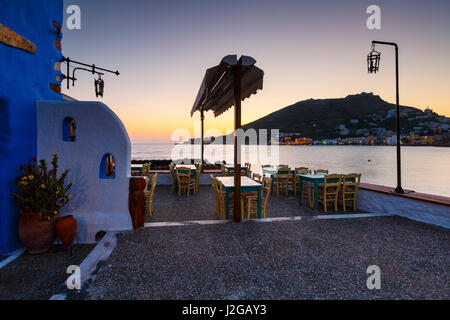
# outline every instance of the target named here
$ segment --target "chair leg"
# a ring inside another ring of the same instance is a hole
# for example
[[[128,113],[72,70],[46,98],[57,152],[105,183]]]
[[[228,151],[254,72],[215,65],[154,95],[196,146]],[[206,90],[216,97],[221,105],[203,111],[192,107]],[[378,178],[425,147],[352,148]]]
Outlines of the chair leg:
[[[353,211],[357,211],[357,203],[356,194],[355,197],[353,200]]]
[[[327,213],[327,206],[326,197],[324,193],[323,206],[324,204],[324,212]]]
[[[346,205],[345,194],[343,194],[342,196],[343,208],[344,213],[346,210]]]
[[[334,201],[335,205],[334,208],[335,206],[335,212],[339,211],[338,210],[338,207],[337,194],[336,197]]]

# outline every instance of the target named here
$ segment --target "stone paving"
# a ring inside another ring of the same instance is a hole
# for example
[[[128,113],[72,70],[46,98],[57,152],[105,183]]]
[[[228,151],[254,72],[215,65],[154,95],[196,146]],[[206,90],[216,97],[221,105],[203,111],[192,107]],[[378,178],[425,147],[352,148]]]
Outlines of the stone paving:
[[[190,195],[182,194],[180,198],[177,192],[172,192],[170,186],[162,185],[157,185],[155,190],[154,199],[154,213],[152,217],[146,215],[145,222],[159,222],[205,220],[212,220],[216,219],[215,206],[215,196],[211,185],[200,185],[200,191]],[[312,209],[306,205],[300,206],[296,197],[292,193],[288,196],[282,195],[278,196],[274,193],[269,196],[268,205],[266,211],[266,217],[305,216],[312,216],[325,214],[320,205],[317,211]],[[327,214],[335,214],[344,213],[341,211],[335,212],[332,208]],[[345,212],[350,214],[355,213],[350,209]],[[357,214],[365,211],[358,210]]]
[[[75,244],[72,250],[72,254],[66,249],[60,245],[55,245],[50,252],[37,255],[32,255],[25,253],[20,256],[0,269],[0,300],[28,300],[32,299],[45,300],[49,299],[54,293],[58,291],[68,276],[66,270],[69,265],[79,265],[92,249],[95,245],[89,244],[79,245]]]
[[[239,224],[233,223],[144,228],[137,231],[123,234],[109,259],[103,263],[95,279],[82,296],[71,295],[72,299],[82,298],[93,299],[450,299],[449,259],[450,239],[450,230],[413,221],[400,217],[372,217],[347,219],[268,222],[245,221]],[[378,265],[381,270],[381,289],[369,290],[365,284],[369,275],[365,272],[370,265]]]

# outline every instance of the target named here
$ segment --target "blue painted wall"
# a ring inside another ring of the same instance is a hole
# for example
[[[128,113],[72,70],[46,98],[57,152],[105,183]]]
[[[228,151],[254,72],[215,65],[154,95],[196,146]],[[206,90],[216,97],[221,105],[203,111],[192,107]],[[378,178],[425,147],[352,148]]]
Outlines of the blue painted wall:
[[[22,246],[17,233],[19,216],[19,210],[9,192],[15,188],[15,177],[20,174],[19,168],[21,164],[26,164],[31,157],[36,157],[37,148],[36,107],[36,100],[61,100],[61,95],[50,90],[50,83],[60,84],[55,78],[62,73],[54,71],[54,63],[61,60],[61,52],[55,47],[55,39],[59,38],[52,22],[55,21],[62,26],[63,12],[63,0],[0,0],[0,23],[37,45],[37,52],[33,54],[0,43],[0,254],[10,252]]]

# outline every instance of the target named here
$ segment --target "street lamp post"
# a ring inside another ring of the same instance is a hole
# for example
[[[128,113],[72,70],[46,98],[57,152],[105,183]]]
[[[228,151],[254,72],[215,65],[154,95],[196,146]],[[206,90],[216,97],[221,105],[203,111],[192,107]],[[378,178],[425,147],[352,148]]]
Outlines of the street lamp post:
[[[372,41],[372,50],[367,57],[368,69],[368,73],[376,73],[378,70],[380,59],[380,53],[375,50],[375,44],[395,46],[396,74],[396,120],[397,142],[397,186],[395,190],[396,193],[404,194],[404,191],[401,186],[401,162],[400,139],[400,126],[399,103],[399,83],[398,60],[398,48],[397,44],[392,42],[376,41]]]

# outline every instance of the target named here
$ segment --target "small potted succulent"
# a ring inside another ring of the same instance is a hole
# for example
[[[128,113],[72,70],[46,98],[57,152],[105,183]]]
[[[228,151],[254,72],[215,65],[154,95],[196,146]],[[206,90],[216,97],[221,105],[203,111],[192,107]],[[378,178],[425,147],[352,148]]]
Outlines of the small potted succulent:
[[[54,153],[51,161],[52,169],[47,168],[45,159],[40,160],[38,165],[36,158],[31,158],[28,164],[20,167],[22,174],[16,178],[16,183],[18,188],[16,192],[12,192],[21,209],[20,213],[21,217],[19,221],[19,237],[28,250],[29,254],[38,254],[50,250],[56,237],[56,230],[55,225],[60,210],[72,197],[69,190],[74,182],[71,182],[66,185],[65,180],[69,170],[65,170],[60,176],[57,175],[58,161],[58,155]]]

